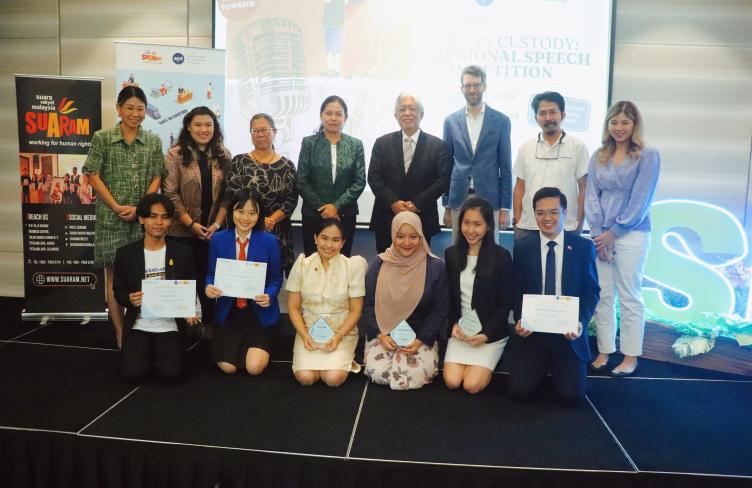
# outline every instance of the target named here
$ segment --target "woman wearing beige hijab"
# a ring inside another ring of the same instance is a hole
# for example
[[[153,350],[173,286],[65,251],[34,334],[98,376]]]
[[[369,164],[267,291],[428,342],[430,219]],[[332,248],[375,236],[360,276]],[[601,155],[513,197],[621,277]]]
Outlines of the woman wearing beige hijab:
[[[364,356],[365,373],[374,383],[387,385],[396,390],[417,389],[432,381],[438,372],[438,340],[440,332],[446,325],[448,310],[448,285],[443,261],[432,254],[423,234],[420,219],[415,213],[404,211],[395,216],[391,226],[392,245],[370,264],[366,277],[366,292],[362,320],[367,336]],[[405,330],[409,334],[410,328],[415,335],[414,340],[400,346],[394,337]]]

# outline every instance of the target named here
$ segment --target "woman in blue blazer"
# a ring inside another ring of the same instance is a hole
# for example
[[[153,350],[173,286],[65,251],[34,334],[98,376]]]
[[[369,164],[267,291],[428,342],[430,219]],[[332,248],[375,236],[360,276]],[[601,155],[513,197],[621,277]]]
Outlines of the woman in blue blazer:
[[[263,211],[260,199],[245,189],[236,193],[229,204],[231,215],[228,229],[214,234],[209,245],[209,264],[206,282],[206,296],[216,300],[215,311],[215,324],[212,349],[213,359],[224,373],[233,374],[243,366],[251,376],[261,374],[268,366],[273,338],[280,316],[277,298],[282,284],[281,256],[279,243],[274,235],[264,231],[264,221],[260,217]],[[222,290],[214,286],[217,258],[234,259],[267,263],[264,293],[249,299],[224,296]]]

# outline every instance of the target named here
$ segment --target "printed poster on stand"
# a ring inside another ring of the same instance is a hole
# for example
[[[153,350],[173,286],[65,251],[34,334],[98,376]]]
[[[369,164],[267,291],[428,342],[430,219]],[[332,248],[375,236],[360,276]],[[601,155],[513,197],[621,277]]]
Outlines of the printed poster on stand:
[[[181,130],[183,117],[192,109],[199,106],[207,106],[216,114],[222,126],[224,108],[225,50],[137,43],[116,42],[116,91],[132,84],[138,86],[145,92],[147,99],[146,116],[142,127],[159,135],[161,139],[164,153],[174,145]]]
[[[101,128],[101,79],[22,75],[15,75],[16,87],[19,143],[19,195],[22,211],[25,306],[21,316],[25,320],[45,320],[50,319],[83,320],[107,318],[103,274],[101,269],[94,268],[95,202],[96,196],[87,178],[81,171],[94,133]]]

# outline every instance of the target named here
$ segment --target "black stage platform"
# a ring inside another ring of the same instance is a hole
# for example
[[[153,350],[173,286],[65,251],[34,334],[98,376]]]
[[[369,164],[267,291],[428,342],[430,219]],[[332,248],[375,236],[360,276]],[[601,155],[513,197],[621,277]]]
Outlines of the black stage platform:
[[[487,390],[478,396],[447,390],[440,378],[420,391],[397,392],[367,383],[363,374],[353,375],[338,389],[298,386],[291,373],[292,328],[284,324],[270,369],[260,377],[222,375],[210,362],[207,342],[188,343],[190,367],[184,380],[173,386],[150,380],[134,387],[118,378],[119,353],[112,347],[112,327],[99,323],[85,326],[55,323],[42,327],[18,322],[21,300],[0,299],[3,317],[0,338],[0,487],[100,487],[403,486],[488,487],[599,486],[752,486],[752,425],[749,421],[752,402],[752,379],[643,360],[638,377],[622,379],[591,375],[586,402],[574,408],[560,407],[545,390],[535,401],[520,404],[505,393],[507,375],[500,369]]]

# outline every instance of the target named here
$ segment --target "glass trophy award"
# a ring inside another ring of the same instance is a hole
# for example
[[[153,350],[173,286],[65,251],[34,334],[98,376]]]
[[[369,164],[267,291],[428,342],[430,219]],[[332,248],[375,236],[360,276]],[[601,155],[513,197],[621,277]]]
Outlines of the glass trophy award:
[[[314,341],[318,344],[320,348],[334,336],[334,331],[323,316],[319,316],[317,320],[310,326],[309,333]]]
[[[461,317],[458,323],[464,334],[469,337],[476,335],[481,332],[482,326],[478,315],[476,311],[472,310],[471,312]]]
[[[405,347],[412,343],[416,339],[416,334],[407,322],[403,319],[390,333],[390,335],[395,342],[399,347]]]

